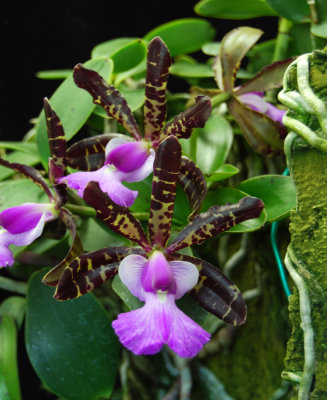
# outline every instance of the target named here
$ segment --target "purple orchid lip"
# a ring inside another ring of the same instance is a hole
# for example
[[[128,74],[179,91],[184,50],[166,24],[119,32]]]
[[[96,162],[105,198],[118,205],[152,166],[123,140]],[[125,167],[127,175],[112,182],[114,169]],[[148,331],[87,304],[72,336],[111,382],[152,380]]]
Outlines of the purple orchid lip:
[[[143,141],[136,142],[130,142],[122,144],[116,147],[110,151],[106,159],[105,164],[112,164],[119,170],[123,172],[131,172],[139,168],[144,164],[146,160],[149,155],[149,144]]]
[[[210,339],[210,334],[181,311],[175,304],[175,300],[181,297],[188,291],[194,287],[198,280],[198,270],[193,264],[185,261],[176,261],[168,262],[162,252],[155,251],[150,255],[149,260],[142,256],[134,254],[126,257],[121,263],[119,269],[120,278],[134,296],[146,302],[142,308],[118,315],[118,319],[114,321],[112,325],[122,344],[137,355],[146,354],[154,354],[160,351],[164,345],[168,345],[175,353],[182,357],[194,357]]]
[[[138,182],[143,180],[152,173],[155,154],[153,150],[146,152],[142,150],[131,163],[132,157],[126,155],[128,152],[140,147],[139,142],[131,142],[122,138],[114,138],[106,145],[106,161],[104,165],[96,171],[76,172],[58,179],[57,183],[66,183],[71,189],[76,189],[79,196],[82,197],[86,186],[89,182],[94,181],[98,182],[101,190],[109,196],[115,203],[124,207],[130,207],[134,202],[139,192],[127,188],[122,183],[123,181],[130,182]],[[113,151],[113,157],[117,162],[126,159],[127,166],[125,169],[131,169],[129,172],[122,171],[122,168],[118,169],[113,165],[108,165],[108,160]],[[141,166],[131,170],[137,165]],[[144,143],[141,145],[144,150]]]
[[[56,218],[57,214],[54,204],[49,204],[26,203],[19,206],[13,207],[5,210],[0,213],[0,222],[3,227],[0,231],[0,266],[10,266],[14,264],[14,259],[9,247],[12,244],[18,246],[30,245],[35,239],[39,237],[42,233],[45,223]]]

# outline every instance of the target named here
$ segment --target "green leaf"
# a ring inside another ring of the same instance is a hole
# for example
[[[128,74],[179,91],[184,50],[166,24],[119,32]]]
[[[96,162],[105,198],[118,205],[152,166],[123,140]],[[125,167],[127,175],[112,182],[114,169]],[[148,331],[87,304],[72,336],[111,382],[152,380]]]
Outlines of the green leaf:
[[[1,317],[2,316],[7,315],[11,316],[14,320],[18,329],[20,329],[22,325],[25,316],[26,306],[26,301],[25,297],[19,296],[12,296],[8,297],[1,303],[0,308],[0,319]]]
[[[307,0],[266,0],[269,5],[279,16],[298,23],[303,22],[304,19],[308,19],[310,15],[310,9]]]
[[[49,201],[45,193],[36,185],[32,182],[26,179],[21,179],[17,180],[12,180],[8,181],[0,182],[0,211],[4,210],[4,209],[22,204],[23,202],[27,202],[44,203]]]
[[[116,294],[120,297],[130,310],[132,310],[140,308],[144,305],[144,303],[140,301],[137,297],[133,296],[126,286],[123,284],[119,276],[120,275],[116,275],[113,280],[112,283],[112,288]]]
[[[215,171],[209,174],[206,174],[206,181],[209,182],[215,182],[223,180],[228,178],[238,173],[239,169],[234,166],[230,164],[224,164]]]
[[[311,26],[311,33],[319,37],[326,38],[327,38],[327,4],[325,0],[316,0],[314,6],[315,4],[315,8],[318,18],[318,22],[316,23],[312,23]]]
[[[62,69],[58,70],[51,70],[39,71],[36,73],[36,77],[40,79],[49,80],[61,80],[65,79],[71,75],[72,71],[72,69]]]
[[[267,4],[265,0],[228,0],[230,1],[222,0],[203,0],[196,4],[194,9],[197,14],[208,17],[212,18],[231,19],[246,19],[259,17],[266,16],[275,16],[276,14],[274,10]]]
[[[53,108],[62,122],[67,141],[71,139],[79,130],[84,124],[94,109],[95,106],[90,95],[83,90],[80,90],[75,84],[71,73],[68,78],[59,86],[49,100]],[[37,144],[43,165],[47,170],[48,166],[48,159],[50,155],[44,110],[39,116],[36,128]],[[87,61],[85,66],[96,71],[107,80],[110,78],[112,70],[112,61],[105,58],[100,58]]]
[[[196,78],[213,77],[214,73],[210,65],[205,64],[197,63],[194,64],[183,61],[179,61],[181,62],[175,62],[172,67],[171,70],[171,74],[174,75],[182,77],[198,77]]]
[[[204,128],[197,128],[195,134],[196,132],[197,136],[196,161],[203,173],[209,174],[214,172],[222,166],[228,156],[233,140],[233,132],[231,126],[225,118],[217,115],[212,115],[208,120]]]
[[[203,203],[202,212],[207,210],[214,205],[234,204],[244,197],[248,195],[248,194],[240,190],[230,187],[226,187],[220,189],[208,191],[207,195]],[[241,233],[254,231],[260,229],[264,224],[266,220],[266,212],[264,208],[259,218],[251,219],[238,224],[225,232],[232,233]]]
[[[211,56],[217,56],[219,53],[220,46],[220,42],[208,42],[203,45],[201,49],[204,54]]]
[[[169,22],[159,26],[147,33],[144,37],[145,40],[149,41],[155,37],[160,36],[166,44],[170,52],[173,57],[180,54],[186,54],[200,50],[203,44],[214,39],[215,31],[208,21],[202,19],[192,18],[187,18],[185,19],[180,19]]]
[[[111,58],[114,64],[114,70],[113,72],[115,75],[119,73],[125,72],[132,69],[141,63],[145,59],[146,53],[146,44],[141,39],[137,38],[118,38],[101,43],[94,47],[91,54],[92,59],[100,57],[106,57]]]
[[[110,397],[115,382],[118,360],[118,342],[111,326],[111,320],[102,305],[90,293],[78,299],[65,302],[59,302],[52,298],[54,289],[41,284],[45,270],[34,273],[28,283],[27,300],[27,313],[25,335],[27,352],[32,365],[43,383],[58,396],[70,400],[96,400]]]
[[[250,195],[258,197],[263,200],[267,214],[267,221],[271,222],[278,219],[287,217],[292,209],[295,209],[296,205],[296,190],[292,178],[288,176],[274,175],[265,175],[261,176],[258,176],[244,181],[239,184],[237,188]]]
[[[24,153],[37,157],[38,155],[37,147],[36,143],[28,142],[24,142],[4,141],[0,141],[0,148],[8,149],[12,150],[16,150],[20,152]]]
[[[0,317],[0,394],[2,388],[5,395],[4,399],[17,400],[21,400],[17,362],[17,335],[16,326],[13,318],[8,315],[4,315]],[[7,389],[3,389],[5,385]]]

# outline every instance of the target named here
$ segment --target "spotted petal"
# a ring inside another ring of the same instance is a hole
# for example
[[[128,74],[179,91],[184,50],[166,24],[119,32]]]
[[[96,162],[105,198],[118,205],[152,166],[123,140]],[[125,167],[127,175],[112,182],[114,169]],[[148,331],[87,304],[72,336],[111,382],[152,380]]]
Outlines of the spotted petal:
[[[84,200],[96,210],[98,218],[102,220],[106,225],[116,232],[138,244],[146,250],[150,250],[150,245],[142,228],[140,223],[127,209],[116,204],[109,198],[107,194],[103,193],[96,182],[90,182],[86,187],[84,194]]]
[[[148,45],[147,66],[147,70],[145,92],[144,117],[144,125],[145,137],[154,141],[159,138],[161,132],[166,118],[166,88],[168,79],[169,69],[172,63],[171,57],[167,48],[163,41],[159,37],[155,37]]]
[[[176,192],[176,187],[180,169],[181,147],[178,141],[174,136],[170,136],[160,144],[157,150],[154,164],[153,181],[150,210],[150,217],[148,227],[149,238],[152,244],[157,244],[164,247],[170,235],[172,215],[173,215],[174,203]]]
[[[117,274],[120,261],[125,257],[131,254],[145,254],[141,248],[113,247],[109,248],[104,248],[96,251],[83,254],[73,259],[63,272],[57,285],[57,288],[54,297],[58,300],[68,300],[85,294],[99,286]]]
[[[215,236],[219,233],[226,231],[235,225],[246,220],[259,217],[263,209],[264,205],[262,201],[254,197],[246,197],[241,199],[238,203],[232,205],[218,206],[213,206],[206,212],[202,213],[195,217],[193,221],[183,229],[166,250],[169,255],[181,249],[194,244],[199,244],[207,239]]]
[[[81,64],[77,64],[74,69],[73,77],[77,86],[88,91],[92,95],[94,103],[103,107],[109,116],[113,118],[125,128],[136,140],[140,140],[141,136],[139,132],[138,127],[132,112],[126,101],[119,91],[109,84],[95,71],[86,68]]]
[[[245,303],[239,290],[236,285],[217,268],[211,264],[203,260],[193,257],[176,253],[173,256],[174,259],[190,262],[198,268],[199,274],[199,280],[190,293],[202,307],[214,315],[226,322],[235,325],[240,325],[245,322],[247,310]]]
[[[67,254],[61,262],[52,269],[45,275],[42,282],[50,286],[56,286],[62,274],[67,266],[78,256],[83,252],[83,247],[79,235],[77,231],[76,223],[72,214],[68,210],[63,207],[61,207],[59,215],[59,219],[62,221],[66,228],[70,233],[72,239],[72,243],[70,248]]]

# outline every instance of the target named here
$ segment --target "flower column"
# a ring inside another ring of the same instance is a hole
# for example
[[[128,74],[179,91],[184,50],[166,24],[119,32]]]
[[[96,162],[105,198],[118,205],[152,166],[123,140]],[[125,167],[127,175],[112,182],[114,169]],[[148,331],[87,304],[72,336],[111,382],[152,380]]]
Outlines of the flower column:
[[[282,122],[292,131],[288,136],[285,143],[285,151],[290,172],[297,189],[297,209],[292,213],[290,226],[291,240],[285,260],[287,268],[296,287],[290,299],[289,309],[292,326],[292,335],[288,343],[285,361],[286,371],[282,372],[284,377],[298,382],[298,394],[293,398],[306,399],[327,399],[327,389],[326,325],[327,317],[327,243],[327,144],[326,101],[323,93],[326,89],[326,75],[327,61],[326,52],[317,51],[309,55],[300,56],[287,70],[284,82],[284,88],[279,97],[282,102],[290,108]]]

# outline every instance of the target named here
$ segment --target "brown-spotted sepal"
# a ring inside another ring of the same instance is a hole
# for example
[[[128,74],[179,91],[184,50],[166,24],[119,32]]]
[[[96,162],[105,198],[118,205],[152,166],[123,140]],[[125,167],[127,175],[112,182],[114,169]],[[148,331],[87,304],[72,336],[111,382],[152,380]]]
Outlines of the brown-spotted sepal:
[[[203,128],[211,112],[211,101],[209,97],[205,96],[198,96],[194,105],[193,105],[186,110],[175,117],[173,121],[166,126],[161,136],[161,140],[170,135],[174,135],[178,138],[186,139],[190,137],[193,129],[199,127]]]
[[[205,178],[202,172],[195,164],[192,160],[185,156],[181,156],[181,166],[179,175],[178,180],[188,198],[189,203],[191,207],[191,213],[188,218],[191,221],[201,208],[202,203],[206,195],[207,191],[207,186]]]
[[[109,227],[114,231],[134,242],[138,244],[148,252],[151,248],[149,242],[143,230],[140,222],[129,212],[128,208],[117,205],[111,200],[107,194],[101,191],[98,183],[91,181],[85,188],[83,197],[86,202],[96,210],[96,216],[104,222]]]
[[[158,146],[154,163],[152,191],[150,209],[150,216],[148,226],[148,232],[151,243],[164,247],[170,235],[172,217],[174,208],[174,204],[176,192],[176,187],[180,170],[181,148],[178,140],[174,136],[170,136]]]
[[[87,91],[92,95],[94,104],[102,106],[109,116],[113,118],[125,128],[136,140],[140,140],[141,136],[139,132],[138,127],[132,112],[125,99],[117,89],[110,85],[95,71],[86,68],[81,64],[77,64],[74,68],[73,77],[77,86]]]
[[[259,217],[264,207],[263,203],[260,199],[253,197],[244,197],[237,203],[232,205],[216,206],[211,207],[208,211],[197,215],[191,223],[185,227],[169,246],[167,247],[166,252],[171,254],[181,249],[194,244],[199,244],[212,237],[231,228],[237,224],[246,220]]]
[[[155,37],[148,45],[147,62],[147,69],[145,91],[144,118],[144,126],[145,138],[155,141],[159,137],[164,125],[166,117],[166,88],[169,74],[169,70],[172,63],[171,57],[168,49],[164,42],[159,37]]]
[[[69,300],[85,294],[101,285],[109,279],[113,278],[117,274],[120,261],[125,257],[131,254],[136,254],[145,255],[144,250],[136,247],[110,247],[83,254],[71,261],[61,276],[56,289],[54,296],[57,300]]]
[[[43,279],[43,283],[50,286],[56,286],[60,278],[66,267],[78,256],[83,253],[83,247],[79,235],[77,231],[76,223],[74,217],[71,212],[63,207],[60,207],[59,218],[63,223],[70,233],[72,239],[72,243],[70,248],[67,254],[63,260],[46,274]]]
[[[44,109],[46,121],[48,137],[50,151],[53,164],[56,168],[52,168],[53,173],[60,174],[59,176],[50,174],[49,175],[51,183],[55,183],[55,178],[64,176],[66,166],[66,142],[65,133],[61,122],[58,116],[51,106],[48,99],[44,97]]]
[[[243,324],[246,320],[247,310],[244,300],[239,290],[236,285],[217,268],[211,264],[203,260],[193,257],[176,253],[175,252],[172,259],[187,261],[193,263],[199,269],[199,279],[197,284],[190,293],[199,304],[205,309],[225,322],[235,326]]]
[[[37,185],[42,188],[47,195],[50,201],[53,202],[54,198],[52,193],[47,183],[42,176],[39,171],[32,167],[24,164],[16,163],[11,163],[4,159],[0,158],[0,165],[2,165],[24,175],[27,178]]]
[[[102,134],[94,136],[78,141],[71,145],[67,150],[67,164],[71,167],[78,170],[85,171],[94,171],[98,169],[104,165],[105,159],[105,149],[108,142],[112,139],[116,137],[122,137],[127,138],[126,135],[114,134]]]
[[[264,114],[254,110],[244,104],[235,97],[233,97],[231,101],[228,102],[228,108],[235,120],[242,130],[245,138],[251,147],[257,152],[263,155],[279,154],[283,149],[283,141],[287,134],[286,129],[280,124]]]

